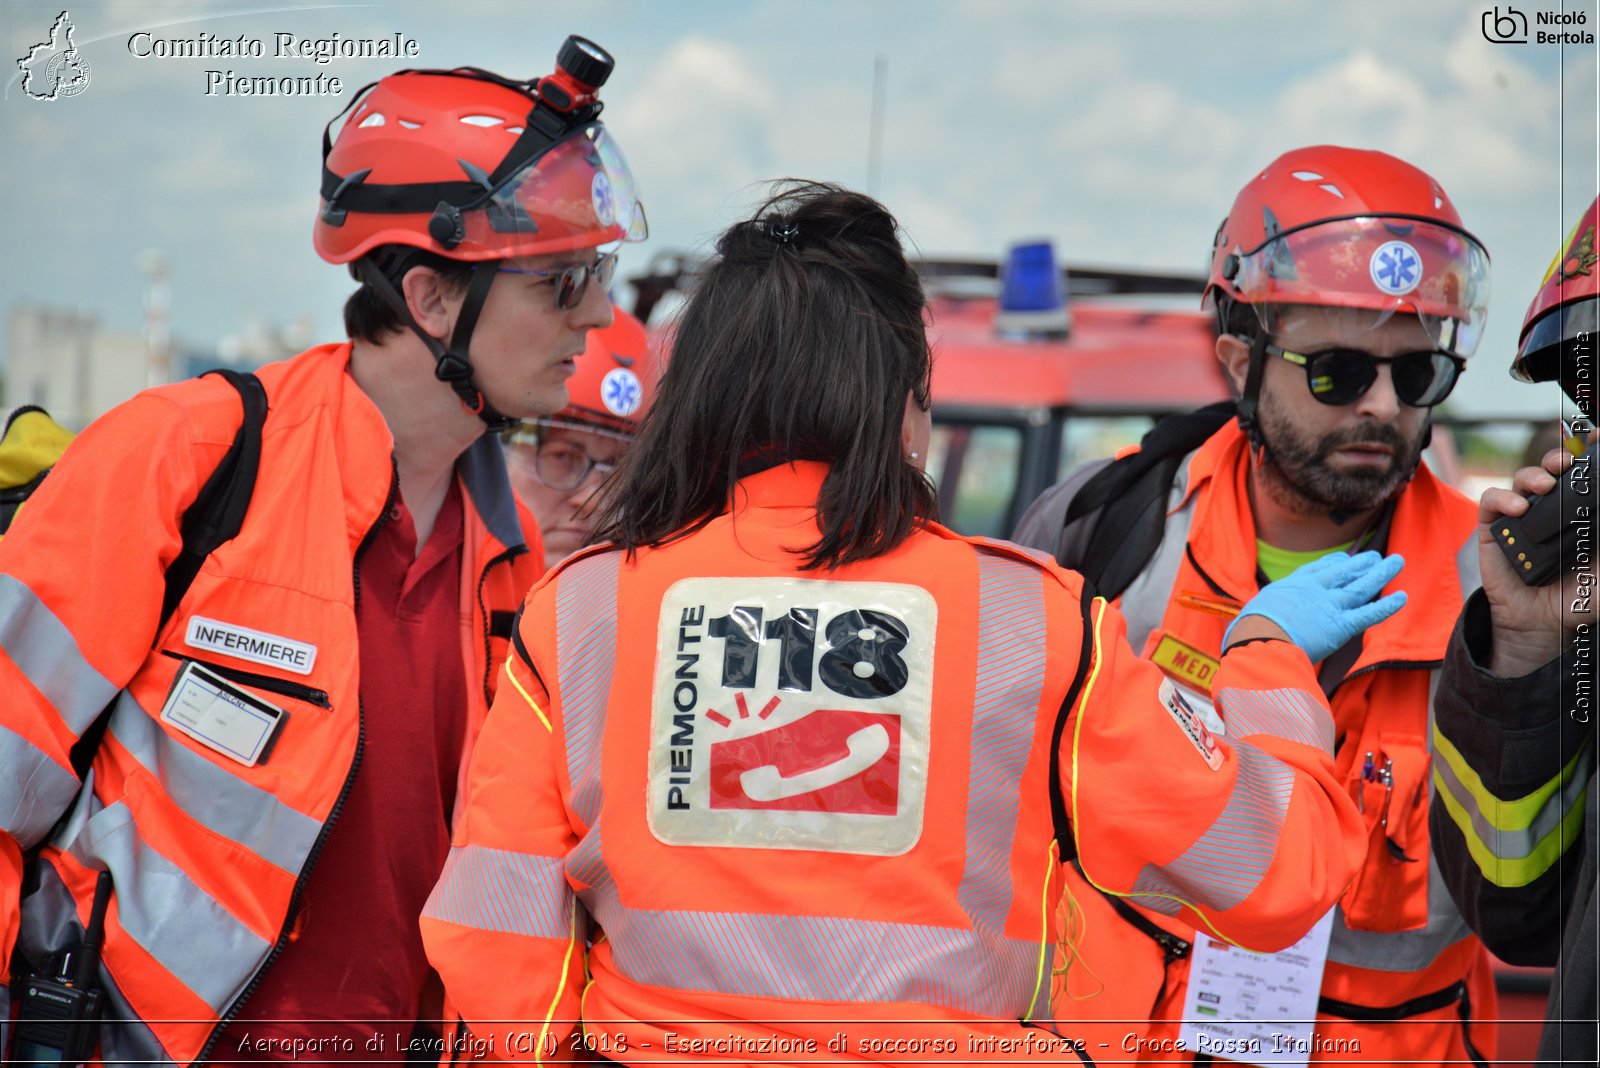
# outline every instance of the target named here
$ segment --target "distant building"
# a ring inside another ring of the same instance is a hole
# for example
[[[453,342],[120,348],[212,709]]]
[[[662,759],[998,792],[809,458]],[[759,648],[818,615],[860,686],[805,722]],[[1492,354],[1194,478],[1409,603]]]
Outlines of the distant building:
[[[63,424],[77,430],[153,382],[151,351],[145,337],[135,332],[103,330],[97,315],[25,304],[13,305],[6,318],[5,386],[2,412],[28,403],[42,406]],[[255,325],[209,349],[173,340],[168,360],[170,372],[156,371],[159,378],[184,379],[221,365],[247,369],[296,353],[308,345],[309,325],[304,319],[288,330]]]

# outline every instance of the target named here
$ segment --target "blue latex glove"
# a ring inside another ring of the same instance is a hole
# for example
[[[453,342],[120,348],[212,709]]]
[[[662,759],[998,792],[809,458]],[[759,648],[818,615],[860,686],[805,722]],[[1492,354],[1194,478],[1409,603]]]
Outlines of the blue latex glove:
[[[1240,611],[1224,636],[1224,649],[1235,625],[1249,615],[1259,615],[1278,625],[1315,662],[1325,659],[1353,637],[1397,612],[1406,603],[1406,593],[1396,592],[1373,602],[1373,598],[1400,572],[1405,562],[1397,553],[1385,557],[1371,550],[1351,556],[1333,552],[1262,588]]]

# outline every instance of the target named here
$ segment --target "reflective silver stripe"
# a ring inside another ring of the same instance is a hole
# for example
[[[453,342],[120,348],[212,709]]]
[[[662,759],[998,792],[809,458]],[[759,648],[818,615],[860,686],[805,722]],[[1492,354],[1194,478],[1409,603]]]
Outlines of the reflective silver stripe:
[[[1427,888],[1428,914],[1426,926],[1416,930],[1385,932],[1351,930],[1346,926],[1342,909],[1336,910],[1328,958],[1330,962],[1384,972],[1415,972],[1426,968],[1451,946],[1472,934],[1449,895],[1445,881],[1430,852]]]
[[[1219,704],[1229,738],[1240,738],[1258,734],[1265,734],[1308,745],[1332,754],[1335,737],[1334,724],[1331,714],[1309,694],[1294,688],[1252,690],[1226,688],[1219,691]]]
[[[27,897],[20,921],[17,946],[18,953],[29,960],[39,961],[62,950],[81,945],[84,935],[74,901],[51,864],[42,862],[37,869],[39,884],[37,891]],[[101,1063],[108,1065],[139,1064],[168,1064],[174,1062],[149,1027],[141,1021],[102,960],[99,976],[104,1021],[99,1032]]]
[[[1438,782],[1470,818],[1472,832],[1495,857],[1505,860],[1522,860],[1530,856],[1545,838],[1558,829],[1569,814],[1581,804],[1594,771],[1595,751],[1593,746],[1586,746],[1571,763],[1571,779],[1549,795],[1526,827],[1499,828],[1483,810],[1485,801],[1462,782],[1450,761],[1435,754],[1432,764]],[[1509,815],[1512,802],[1506,802],[1507,811],[1502,816]],[[1552,849],[1550,860],[1560,855]]]
[[[1044,680],[1046,649],[1042,579],[1038,569],[979,548],[978,637],[966,822],[966,863],[956,897],[976,929],[991,936],[1002,933],[1015,896],[1011,878],[1011,861],[1021,796],[1020,781],[1034,739],[1036,712]]]
[[[573,809],[588,826],[598,817],[601,794],[599,769],[600,743],[616,651],[617,572],[622,556],[619,550],[589,556],[565,568],[558,580],[556,614],[557,664]]]
[[[108,869],[113,875],[119,922],[125,934],[219,1014],[238,995],[270,951],[271,943],[255,934],[192,881],[189,875],[146,843],[139,834],[132,813],[122,801],[105,807],[91,797],[89,817],[70,842],[69,849],[87,867]]]
[[[779,999],[842,1002],[906,1002],[935,1005],[984,1016],[1019,1018],[1034,994],[1039,945],[966,930],[821,917],[625,909],[613,891],[583,895],[607,934],[618,969],[634,982],[670,989]]]
[[[569,938],[572,893],[566,881],[561,859],[471,845],[452,847],[439,880],[425,904],[422,915],[429,918],[481,930],[565,940]]]
[[[0,725],[0,767],[5,769],[0,778],[0,826],[15,839],[23,849],[29,849],[38,843],[72,802],[80,784],[76,776],[30,742]]]
[[[1154,556],[1125,590],[1117,603],[1126,623],[1128,642],[1136,652],[1142,649],[1150,633],[1161,626],[1185,552],[1197,498],[1191,498],[1182,509],[1169,515],[1164,526],[1162,540]],[[1185,459],[1172,489],[1168,507],[1175,507],[1182,499],[1188,476],[1189,459]]]
[[[243,846],[290,875],[297,877],[322,825],[317,820],[294,809],[269,792],[244,781],[170,736],[126,691],[119,698],[107,729],[162,786],[164,791],[186,815],[214,833]]]
[[[82,734],[120,689],[89,664],[69,629],[21,580],[12,575],[0,574],[0,647],[50,703],[73,734]]]
[[[1243,740],[1232,743],[1239,771],[1230,798],[1215,822],[1183,854],[1163,867],[1147,865],[1135,880],[1132,895],[1168,895],[1183,901],[1222,911],[1240,904],[1257,888],[1275,853],[1293,789],[1294,772],[1287,764]],[[1151,896],[1136,903],[1172,915],[1178,911],[1179,902]]]
[[[603,836],[601,828],[602,819],[588,830],[565,860],[565,869],[570,883],[593,892],[614,892],[613,879],[603,857]]]

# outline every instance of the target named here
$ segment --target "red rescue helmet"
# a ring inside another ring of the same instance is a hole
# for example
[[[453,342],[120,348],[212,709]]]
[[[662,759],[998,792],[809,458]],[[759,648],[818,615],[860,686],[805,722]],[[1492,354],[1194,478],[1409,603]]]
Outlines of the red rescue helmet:
[[[384,245],[410,245],[454,260],[477,261],[557,253],[646,237],[647,225],[629,168],[613,137],[598,120],[556,113],[539,98],[539,83],[519,83],[468,67],[454,71],[402,71],[382,79],[357,99],[330,147],[326,142],[321,206],[313,237],[318,254],[332,263],[349,263]]]
[[[1597,226],[1600,222],[1600,198],[1596,199],[1578,220],[1566,238],[1527,310],[1511,373],[1526,382],[1558,381],[1588,416],[1594,416],[1595,402],[1592,375],[1580,382],[1579,355],[1587,355],[1592,362],[1600,320],[1600,258],[1595,247]]]
[[[1398,312],[1416,316],[1437,348],[1461,357],[1471,356],[1481,337],[1489,295],[1488,256],[1481,243],[1463,227],[1457,211],[1439,184],[1422,170],[1383,152],[1317,145],[1290,151],[1272,162],[1241,190],[1214,240],[1204,303],[1213,309],[1229,299],[1253,306],[1265,330],[1273,332],[1279,311],[1298,305],[1344,308],[1367,313],[1341,317],[1353,337],[1374,328]]]
[[[568,381],[569,405],[553,416],[523,422],[522,428],[561,427],[631,437],[636,431],[654,400],[662,368],[643,324],[631,314],[617,306],[611,326],[589,331],[586,350],[577,360],[577,371]]]

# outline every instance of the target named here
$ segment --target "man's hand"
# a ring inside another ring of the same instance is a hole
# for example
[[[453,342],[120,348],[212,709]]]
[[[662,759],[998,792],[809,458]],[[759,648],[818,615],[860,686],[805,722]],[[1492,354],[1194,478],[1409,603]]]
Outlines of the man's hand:
[[[1482,584],[1489,603],[1493,632],[1493,645],[1489,670],[1505,678],[1522,677],[1557,656],[1582,623],[1594,623],[1596,594],[1593,540],[1590,544],[1590,563],[1585,573],[1568,569],[1559,582],[1535,588],[1522,583],[1494,539],[1491,525],[1501,516],[1521,517],[1531,507],[1527,495],[1546,495],[1556,487],[1558,478],[1576,458],[1564,448],[1557,447],[1542,457],[1541,466],[1523,468],[1514,473],[1511,489],[1497,487],[1486,490],[1480,498],[1478,535]]]

